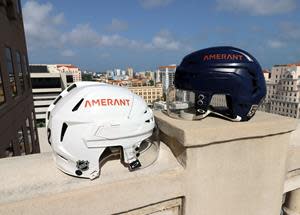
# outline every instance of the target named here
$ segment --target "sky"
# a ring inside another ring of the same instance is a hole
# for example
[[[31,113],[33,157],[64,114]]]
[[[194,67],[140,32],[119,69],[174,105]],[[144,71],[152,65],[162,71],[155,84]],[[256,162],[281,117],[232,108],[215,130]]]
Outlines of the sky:
[[[29,59],[30,64],[47,64],[70,63],[78,66],[83,70],[101,72],[111,69],[133,67],[135,71],[154,70],[162,65],[179,64],[184,56],[190,53],[207,47],[228,45],[244,49],[257,58],[263,68],[270,68],[275,64],[286,64],[300,61],[300,4],[298,0],[185,0],[90,0],[86,1],[78,0],[22,0],[23,16]]]

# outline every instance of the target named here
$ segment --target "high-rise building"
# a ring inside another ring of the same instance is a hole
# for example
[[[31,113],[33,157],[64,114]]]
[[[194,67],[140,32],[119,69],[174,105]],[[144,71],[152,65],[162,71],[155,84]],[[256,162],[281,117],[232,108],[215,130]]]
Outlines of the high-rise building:
[[[154,77],[155,75],[155,83],[161,83],[162,81],[160,71],[158,68],[155,72]]]
[[[300,118],[300,104],[299,106],[300,98],[300,64],[289,64],[285,65],[277,65],[273,66],[270,74],[265,74],[266,83],[267,87],[267,94],[265,99],[260,109],[264,111],[277,114],[296,118]]]
[[[130,76],[129,77],[129,78],[133,78],[134,73],[133,68],[129,67],[128,69],[127,67],[127,71],[126,75]]]
[[[27,53],[20,0],[1,0],[0,3],[0,83],[0,158],[11,156],[15,156],[36,153],[40,151],[35,118],[29,71]]]
[[[121,74],[121,69],[114,69],[114,75],[116,76],[120,76]]]
[[[166,94],[170,86],[173,86],[174,82],[176,67],[176,65],[171,65],[167,66],[160,66],[159,69],[161,77],[163,88],[163,93]]]

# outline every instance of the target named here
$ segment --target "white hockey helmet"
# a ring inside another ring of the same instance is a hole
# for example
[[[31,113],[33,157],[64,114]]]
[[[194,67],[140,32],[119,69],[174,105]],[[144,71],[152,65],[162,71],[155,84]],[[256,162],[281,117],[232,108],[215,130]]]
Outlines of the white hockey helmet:
[[[145,167],[151,164],[157,159],[159,150],[159,143],[152,110],[147,105],[143,99],[130,91],[124,88],[106,84],[94,82],[77,82],[62,92],[49,107],[47,112],[46,123],[48,135],[48,140],[53,150],[53,156],[58,168],[68,174],[80,177],[93,179],[99,176],[101,161],[105,158],[106,154],[110,154],[116,151],[120,152],[122,163],[131,170]]]

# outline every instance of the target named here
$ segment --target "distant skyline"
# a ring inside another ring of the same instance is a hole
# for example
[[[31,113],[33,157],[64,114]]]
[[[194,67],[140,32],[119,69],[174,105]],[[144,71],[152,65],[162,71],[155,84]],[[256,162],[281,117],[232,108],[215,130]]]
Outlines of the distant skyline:
[[[162,65],[179,64],[184,56],[193,51],[213,46],[230,45],[244,49],[256,57],[264,69],[276,64],[292,63],[300,61],[300,23],[299,2],[295,0],[219,0],[205,1],[191,0],[187,1],[173,0],[134,0],[128,1],[116,0],[104,1],[52,0],[22,0],[24,22],[29,58],[29,63],[44,63],[48,64],[65,63],[70,63],[84,69],[100,72],[110,69],[117,68],[125,69],[130,66],[136,71],[145,70],[153,70]]]

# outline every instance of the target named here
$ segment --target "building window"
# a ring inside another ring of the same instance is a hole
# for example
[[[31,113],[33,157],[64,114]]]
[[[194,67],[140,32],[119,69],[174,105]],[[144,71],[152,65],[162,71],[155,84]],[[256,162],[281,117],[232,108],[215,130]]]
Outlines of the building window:
[[[3,84],[2,77],[1,68],[1,64],[0,67],[0,105],[4,103],[5,101],[5,97]]]
[[[73,83],[73,75],[67,75],[66,78],[67,83]]]
[[[17,69],[17,71],[19,79],[21,91],[21,94],[23,94],[25,89],[24,80],[21,61],[21,56],[19,52],[16,52]]]
[[[52,77],[54,78],[33,78],[31,79],[32,87],[33,88],[61,88],[61,82],[60,78]]]
[[[13,143],[13,141],[10,141],[9,145],[6,149],[5,153],[5,157],[10,157],[14,156]]]
[[[16,9],[18,14],[21,15],[22,14],[21,7],[21,0],[17,0]]]
[[[6,62],[6,66],[8,71],[9,77],[9,81],[12,93],[12,95],[14,98],[17,94],[17,88],[16,84],[14,71],[13,64],[11,49],[7,47],[5,48]]]
[[[38,140],[37,139],[36,129],[35,122],[34,114],[35,113],[31,112],[32,124],[33,130],[34,136],[33,134],[34,138],[34,141]]]
[[[20,149],[20,153],[21,155],[25,155],[26,154],[25,151],[25,142],[23,130],[21,127],[18,131],[17,138],[17,144]]]
[[[6,9],[7,16],[9,19],[16,20],[17,16],[15,6],[13,0],[8,0],[6,4],[7,4]]]
[[[30,78],[28,70],[28,66],[27,61],[25,56],[24,55],[22,56],[23,60],[23,66],[25,75],[28,83],[28,87],[30,87]]]
[[[31,129],[29,119],[28,117],[26,120],[26,126],[28,139],[28,143],[29,153],[32,153],[33,150],[32,143]]]

